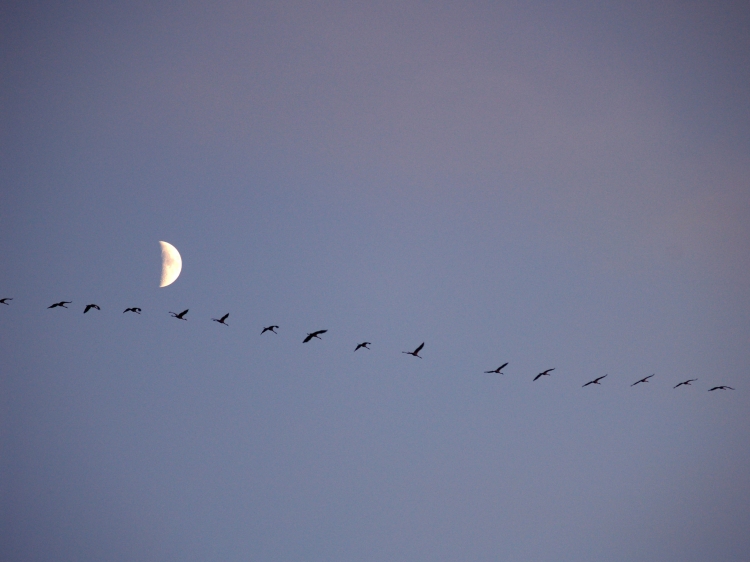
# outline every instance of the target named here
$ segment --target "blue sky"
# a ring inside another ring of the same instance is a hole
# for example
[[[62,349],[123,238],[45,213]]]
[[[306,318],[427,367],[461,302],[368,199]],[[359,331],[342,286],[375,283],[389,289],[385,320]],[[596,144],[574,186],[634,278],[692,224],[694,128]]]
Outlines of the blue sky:
[[[0,558],[7,560],[665,560],[742,560],[750,555],[750,470],[748,404],[750,188],[749,13],[737,4],[677,3],[352,3],[34,3],[1,7],[0,28],[0,252],[0,296],[15,299],[1,310]],[[173,285],[159,290],[159,240],[171,242],[182,253],[183,273]],[[301,344],[306,332],[328,329],[322,340]],[[422,361],[401,354],[425,341]],[[177,322],[167,312],[187,309],[189,322]],[[74,301],[69,310],[46,309],[59,300]],[[279,324],[279,335],[259,333],[268,324]],[[484,375],[507,360],[505,375]],[[531,382],[537,373],[552,366],[552,376]],[[132,305],[144,309],[141,316],[121,313]],[[228,328],[210,321],[228,312]],[[581,385],[607,373],[600,386]],[[707,393],[723,383],[737,390]],[[365,339],[373,350],[352,352]],[[655,372],[649,384],[629,385]],[[81,314],[92,301],[103,309]]]

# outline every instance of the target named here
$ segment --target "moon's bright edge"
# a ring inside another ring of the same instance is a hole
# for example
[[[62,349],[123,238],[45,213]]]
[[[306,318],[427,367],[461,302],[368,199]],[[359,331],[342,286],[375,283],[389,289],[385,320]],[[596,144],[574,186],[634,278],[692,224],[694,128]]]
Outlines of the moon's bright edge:
[[[160,284],[160,288],[165,287],[173,283],[180,275],[182,267],[182,259],[177,249],[172,245],[164,241],[160,241],[162,257],[162,267]]]

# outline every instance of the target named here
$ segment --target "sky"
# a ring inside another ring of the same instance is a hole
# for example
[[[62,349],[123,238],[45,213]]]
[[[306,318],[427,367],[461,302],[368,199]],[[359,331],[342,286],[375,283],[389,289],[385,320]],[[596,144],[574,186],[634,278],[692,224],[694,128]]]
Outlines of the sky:
[[[193,560],[416,561],[730,561],[750,559],[750,155],[750,8],[740,2],[403,2],[5,2],[0,10],[0,296],[14,299],[0,309],[0,557],[9,561]],[[171,286],[160,288],[160,240],[173,244],[183,256],[182,274]],[[322,339],[303,344],[306,333],[322,329]],[[425,342],[420,359],[402,354]],[[269,324],[279,324],[278,334],[259,334]],[[169,316],[188,308],[187,323]],[[68,309],[46,307],[61,300],[72,301]],[[508,361],[504,374],[484,374]],[[229,312],[226,327],[210,321]],[[581,386],[605,373],[600,385]]]

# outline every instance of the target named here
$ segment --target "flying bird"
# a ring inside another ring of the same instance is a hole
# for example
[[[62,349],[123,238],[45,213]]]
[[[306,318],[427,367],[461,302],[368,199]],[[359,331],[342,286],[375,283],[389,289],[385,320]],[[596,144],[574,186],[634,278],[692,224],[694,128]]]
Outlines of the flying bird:
[[[550,372],[555,369],[554,368],[550,368],[536,375],[533,381],[535,381],[541,377],[544,376],[550,376]]]
[[[0,303],[2,304],[9,305],[9,303],[5,301],[13,300],[13,298],[9,298],[8,297],[0,299]]]
[[[631,383],[631,387],[636,385],[640,383],[645,383],[650,382],[647,380],[654,376],[654,374],[653,374],[639,380],[632,384]]]
[[[49,309],[59,307],[68,308],[64,305],[69,304],[71,304],[71,301],[60,301],[60,302],[52,304],[52,305],[47,308]]]
[[[485,371],[486,374],[493,373],[500,374],[504,374],[501,372],[503,368],[504,368],[510,363],[506,362],[495,370]]]
[[[183,317],[187,314],[189,309],[187,309],[178,314],[170,311],[169,313],[175,318],[187,321],[187,319]]]
[[[600,385],[601,384],[599,381],[609,375],[605,374],[605,375],[597,378],[584,384],[583,387],[585,387],[589,385],[594,384]]]
[[[97,310],[100,310],[100,308],[98,305],[94,304],[88,304],[85,308],[83,313],[85,314],[86,313],[91,309],[93,308]]]
[[[227,313],[219,319],[217,319],[213,318],[212,320],[221,324],[228,326],[225,321],[228,318],[229,314],[230,313]]]
[[[731,390],[735,390],[734,388],[724,385],[720,385],[722,386],[717,386],[710,389],[709,390],[709,391],[720,390],[724,390],[728,389]]]
[[[411,352],[407,351],[403,351],[402,353],[407,354],[409,354],[419,358],[423,358],[417,354],[421,351],[425,344],[424,345],[424,342],[418,346],[415,350]]]
[[[357,345],[354,351],[356,351],[355,352],[361,348],[370,349],[368,346],[371,345],[371,342],[364,342]]]
[[[277,325],[270,325],[272,326],[264,327],[261,333],[261,335],[267,331],[271,331],[272,332],[275,334],[277,334],[278,333],[274,330],[279,328],[279,326]]]
[[[312,333],[308,333],[306,338],[303,340],[303,344],[309,342],[312,338],[323,339],[318,336],[320,335],[327,332],[327,330],[319,330]]]
[[[697,379],[690,379],[679,383],[672,388],[678,388],[679,386],[686,385],[690,385],[691,382],[697,381]]]
[[[131,307],[133,308],[126,308],[123,312],[123,313],[130,312],[134,312],[138,314],[142,313],[141,312],[141,308],[135,307]]]

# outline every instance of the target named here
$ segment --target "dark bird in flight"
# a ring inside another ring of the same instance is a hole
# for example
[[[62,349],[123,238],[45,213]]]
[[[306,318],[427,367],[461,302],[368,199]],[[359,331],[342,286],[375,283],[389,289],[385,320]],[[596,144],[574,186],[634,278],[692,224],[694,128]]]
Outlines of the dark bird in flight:
[[[605,374],[605,375],[597,378],[584,384],[583,387],[585,387],[589,385],[594,384],[600,385],[601,384],[599,381],[609,375]]]
[[[64,305],[69,304],[71,304],[71,301],[60,301],[60,302],[52,304],[52,305],[47,308],[49,309],[59,307],[68,308]]]
[[[227,313],[219,319],[217,319],[213,318],[212,320],[221,324],[228,326],[225,321],[228,318],[229,314],[230,313]]]
[[[419,358],[423,358],[417,354],[421,351],[425,344],[424,345],[424,342],[418,346],[415,350],[411,352],[407,351],[403,351],[402,353],[407,354],[409,354]]]
[[[504,368],[510,363],[506,362],[495,370],[485,371],[486,374],[493,373],[500,374],[504,374],[501,372],[503,368]]]
[[[272,332],[275,334],[277,334],[278,333],[274,330],[279,328],[279,326],[277,325],[270,325],[272,326],[264,327],[261,333],[261,335],[267,331],[271,331]]]
[[[554,368],[550,368],[536,375],[533,381],[535,381],[541,377],[544,376],[550,376],[550,372],[555,369]]]
[[[306,337],[303,341],[303,343],[308,343],[311,339],[315,338],[320,339],[319,335],[327,332],[327,330],[319,330],[312,333],[308,333]]]
[[[100,308],[98,305],[94,304],[88,304],[85,308],[83,313],[85,314],[86,313],[91,309],[93,308],[97,310],[100,310]]]
[[[676,388],[683,385],[690,385],[691,382],[697,381],[697,379],[690,379],[679,383],[672,388]]]
[[[187,309],[178,314],[170,311],[169,313],[175,318],[182,320],[187,320],[187,319],[183,317],[187,314],[189,309]]]
[[[370,349],[368,346],[371,345],[371,342],[364,342],[357,345],[354,351],[356,351],[355,352],[361,348]]]
[[[631,387],[636,385],[640,383],[645,383],[650,382],[647,380],[654,376],[654,374],[653,374],[639,380],[632,384],[631,383]]]
[[[126,308],[123,312],[123,313],[128,312],[134,312],[138,314],[142,313],[141,312],[141,308],[135,307],[131,307],[133,308]]]
[[[735,390],[734,388],[724,385],[720,385],[722,386],[717,386],[710,389],[709,390],[709,391],[720,390],[724,390],[728,389],[731,390]]]
[[[0,299],[0,303],[2,304],[9,305],[9,303],[5,301],[12,300],[13,300],[13,298],[9,298],[7,297],[5,298]]]

